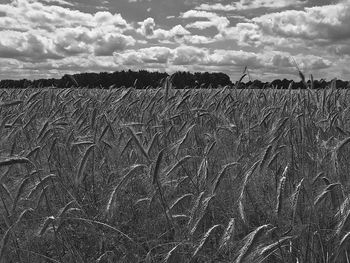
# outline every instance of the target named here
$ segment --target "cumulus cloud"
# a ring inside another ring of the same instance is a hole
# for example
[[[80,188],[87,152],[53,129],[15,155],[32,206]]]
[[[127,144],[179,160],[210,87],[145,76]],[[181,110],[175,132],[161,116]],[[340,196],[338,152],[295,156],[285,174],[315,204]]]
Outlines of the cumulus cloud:
[[[92,45],[94,41],[99,38],[97,35],[92,34],[91,30],[87,28],[83,27],[78,27],[76,28],[62,28],[58,29],[53,37],[54,44],[57,51],[59,53],[70,56],[72,55],[76,55],[84,53],[92,53]]]
[[[26,32],[25,33],[13,31],[1,31],[2,36],[0,40],[0,57],[5,58],[15,58],[26,61],[47,59],[49,58],[54,59],[63,58],[54,51],[54,47],[51,40],[47,38]]]
[[[162,39],[180,38],[190,34],[192,34],[181,25],[177,25],[170,29],[171,30],[157,29],[154,32],[154,34],[155,38]]]
[[[95,44],[95,48],[94,49],[95,55],[100,56],[110,56],[116,51],[124,50],[129,46],[134,46],[135,42],[136,42],[135,39],[130,36],[125,36],[121,34],[109,34],[99,38]]]
[[[178,43],[193,44],[205,44],[213,42],[215,40],[205,36],[194,35],[181,25],[177,25],[173,27],[169,30],[167,30],[160,28],[156,28],[156,24],[153,18],[149,17],[143,21],[138,23],[139,27],[137,30],[138,33],[149,39],[156,39],[163,43],[168,42],[172,40]]]
[[[1,32],[0,45],[0,57],[15,57],[20,60],[25,61],[40,61],[50,59],[61,59],[65,56],[74,55],[79,55],[85,53],[89,54],[94,53],[99,56],[112,56],[113,52],[123,50],[128,47],[135,45],[136,41],[132,36],[123,33],[133,27],[119,14],[113,14],[109,12],[97,12],[93,14],[83,12],[55,5],[46,5],[40,2],[28,0],[15,0],[8,4],[0,4],[0,12],[6,15],[0,18],[0,28]],[[43,2],[51,2],[55,3],[60,1],[46,0]]]
[[[244,23],[238,23],[234,26],[228,26],[217,35],[217,39],[235,39],[240,46],[261,46],[268,45],[278,47],[285,47],[294,48],[313,45],[317,46],[329,44],[350,39],[350,2],[341,2],[337,4],[311,7],[307,7],[302,10],[288,10],[279,12],[275,12],[256,17]]]
[[[138,23],[140,27],[136,31],[145,37],[151,39],[166,40],[177,39],[182,38],[191,34],[190,32],[181,25],[177,25],[168,30],[163,29],[161,28],[157,28],[156,30],[156,24],[153,18],[148,18],[143,21]]]
[[[92,28],[93,27],[111,26],[122,29],[126,29],[130,26],[120,14],[112,14],[108,12],[102,11],[92,14],[55,5],[46,5],[40,2],[25,0],[15,0],[10,4],[0,4],[0,11],[6,14],[8,29],[15,29],[21,26],[22,30],[29,30],[35,28],[40,28],[53,31],[57,28],[64,27],[70,27],[83,26]]]
[[[177,65],[184,65],[201,64],[208,59],[208,50],[203,48],[201,49],[195,47],[189,46],[182,46],[184,47],[179,47],[174,50],[173,51],[173,57],[172,64]]]
[[[274,13],[254,18],[253,20],[261,29],[265,34],[306,39],[322,39],[331,40],[348,39],[350,36],[350,3],[344,3],[346,2],[333,5],[311,7],[300,11],[294,10],[289,10],[277,13]]]
[[[290,57],[288,57],[284,55],[280,54],[277,54],[273,56],[272,61],[272,65],[276,67],[283,67],[287,68],[289,67],[293,67],[293,65],[291,61]]]
[[[155,24],[155,22],[153,18],[149,17],[143,21],[138,23],[140,25],[140,29],[139,27],[138,32],[147,37],[153,36],[154,32]]]
[[[261,44],[262,39],[263,37],[263,33],[258,25],[253,23],[239,23],[234,27],[230,27],[220,32],[220,34],[216,37],[226,39],[230,39],[232,38],[238,41],[238,44],[241,46],[251,45],[252,46]]]
[[[208,59],[208,63],[211,64],[219,66],[235,66],[243,68],[249,65],[250,68],[258,68],[263,67],[264,61],[263,63],[262,55],[258,53],[244,51],[242,50],[231,50],[231,51],[223,49],[217,49],[219,50],[215,50],[212,54],[211,53]]]

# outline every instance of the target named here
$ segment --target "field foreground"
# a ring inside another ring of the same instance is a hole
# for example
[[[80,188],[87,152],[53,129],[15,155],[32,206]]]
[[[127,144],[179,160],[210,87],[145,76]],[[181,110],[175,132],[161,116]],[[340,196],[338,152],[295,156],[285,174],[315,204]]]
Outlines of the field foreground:
[[[133,89],[99,90],[68,89],[64,90],[48,89],[34,90],[0,90],[0,213],[0,262],[283,262],[349,262],[350,216],[350,104],[347,90],[284,91],[272,90],[139,90]]]

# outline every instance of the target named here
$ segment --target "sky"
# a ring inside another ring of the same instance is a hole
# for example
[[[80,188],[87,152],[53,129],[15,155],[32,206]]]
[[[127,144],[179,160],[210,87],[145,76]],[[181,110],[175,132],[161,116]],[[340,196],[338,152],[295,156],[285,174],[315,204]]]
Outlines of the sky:
[[[201,0],[104,0],[98,1],[84,0],[0,0],[0,79],[18,79],[59,78],[64,75],[85,72],[109,72],[125,70],[146,70],[173,73],[177,71],[206,72],[224,72],[234,81],[240,78],[246,66],[251,79],[270,81],[274,79],[298,79],[298,67],[308,78],[311,73],[316,78],[350,80],[350,0]]]

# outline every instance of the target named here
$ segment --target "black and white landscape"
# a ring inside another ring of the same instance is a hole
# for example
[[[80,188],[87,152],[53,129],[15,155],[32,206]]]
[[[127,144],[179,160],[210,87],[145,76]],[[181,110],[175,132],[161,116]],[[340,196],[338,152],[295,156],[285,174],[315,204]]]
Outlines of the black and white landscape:
[[[113,0],[108,1],[76,0],[0,0],[0,263],[113,263],[232,263],[350,263],[350,87],[349,83],[350,1],[298,0],[184,0]]]

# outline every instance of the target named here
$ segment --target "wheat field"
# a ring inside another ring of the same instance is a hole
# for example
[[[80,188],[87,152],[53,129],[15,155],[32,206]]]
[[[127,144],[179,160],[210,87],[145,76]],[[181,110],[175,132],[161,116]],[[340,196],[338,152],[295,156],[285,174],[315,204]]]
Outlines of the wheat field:
[[[349,262],[350,216],[349,178],[350,164],[350,106],[347,90],[328,89],[322,90],[242,90],[225,88],[221,90],[174,90],[167,82],[164,87],[157,89],[137,90],[133,88],[104,90],[70,89],[0,90],[0,210],[0,262],[237,262],[300,262],[312,263]]]

